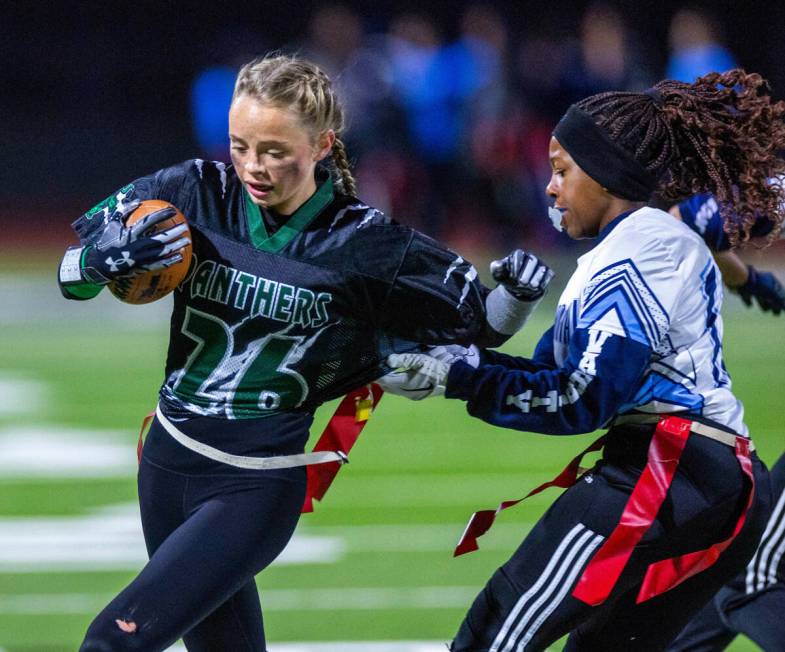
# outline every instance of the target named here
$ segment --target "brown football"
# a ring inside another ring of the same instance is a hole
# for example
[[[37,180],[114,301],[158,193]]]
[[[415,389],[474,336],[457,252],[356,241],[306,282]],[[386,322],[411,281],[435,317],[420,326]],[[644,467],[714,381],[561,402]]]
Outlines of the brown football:
[[[179,250],[183,257],[182,261],[164,269],[145,272],[131,277],[118,279],[109,284],[109,288],[113,295],[124,302],[132,304],[142,304],[156,301],[173,291],[186,277],[191,263],[192,253],[192,246],[189,244]],[[141,202],[140,206],[130,214],[126,220],[126,224],[130,225],[147,215],[158,210],[172,206],[169,202],[158,200],[146,200]],[[183,213],[176,209],[176,214],[171,218],[157,224],[150,228],[146,233],[153,234],[174,227],[187,221]],[[190,229],[183,236],[190,238]]]

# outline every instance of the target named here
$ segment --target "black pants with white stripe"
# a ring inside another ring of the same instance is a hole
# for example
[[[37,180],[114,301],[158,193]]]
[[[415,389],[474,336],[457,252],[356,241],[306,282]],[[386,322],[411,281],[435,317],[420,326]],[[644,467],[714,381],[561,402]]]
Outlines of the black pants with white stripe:
[[[687,626],[673,643],[668,648],[669,652],[718,652],[725,649],[739,633],[743,634],[752,640],[766,652],[782,652],[785,648],[785,569],[785,455],[782,455],[772,469],[771,480],[775,495],[775,505],[756,553],[745,570],[719,591],[716,595]]]
[[[666,499],[653,523],[635,549],[609,597],[602,605],[592,607],[570,595],[592,555],[613,531],[645,463],[650,433],[634,427],[611,431],[603,458],[593,471],[563,493],[536,525],[511,558],[496,572],[473,603],[452,644],[451,652],[520,652],[543,649],[569,633],[566,650],[627,651],[662,650],[723,584],[735,576],[752,557],[770,511],[771,493],[766,467],[753,455],[753,470],[756,482],[755,500],[741,532],[714,565],[665,593],[637,605],[635,600],[648,566],[654,562],[706,548],[729,537],[747,501],[749,484],[731,447],[695,434],[689,437]]]

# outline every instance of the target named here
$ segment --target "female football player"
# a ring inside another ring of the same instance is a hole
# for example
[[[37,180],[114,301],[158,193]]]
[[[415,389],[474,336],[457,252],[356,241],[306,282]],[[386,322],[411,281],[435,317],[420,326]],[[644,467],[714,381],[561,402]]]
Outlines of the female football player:
[[[721,283],[715,263],[698,235],[663,211],[645,206],[655,188],[674,198],[704,191],[714,193],[723,209],[725,228],[732,243],[745,240],[757,216],[766,215],[778,233],[784,221],[782,186],[766,182],[785,166],[778,154],[785,144],[784,103],[771,103],[760,76],[735,70],[703,76],[691,84],[665,80],[643,93],[609,92],[589,97],[570,107],[555,129],[548,149],[553,174],[547,187],[555,225],[574,238],[597,238],[597,245],[581,258],[559,301],[554,325],[543,337],[530,360],[486,351],[472,365],[469,358],[409,353],[390,357],[391,365],[407,371],[414,386],[423,381],[467,403],[469,414],[503,427],[565,436],[607,427],[601,461],[575,482],[577,459],[557,481],[568,488],[540,520],[509,561],[497,570],[471,607],[452,644],[453,652],[542,650],[569,632],[568,650],[662,650],[694,614],[750,560],[767,519],[771,499],[768,474],[756,455],[722,359]],[[488,528],[495,514],[481,511],[472,520],[456,552],[474,550],[476,537]]]
[[[307,456],[302,454],[316,406],[383,375],[388,354],[427,344],[457,342],[496,346],[518,329],[552,276],[547,267],[528,256],[526,269],[511,270],[526,281],[523,293],[515,292],[516,277],[490,292],[478,283],[475,268],[428,237],[398,224],[358,199],[341,136],[344,118],[327,75],[308,61],[273,55],[250,63],[239,71],[229,115],[232,166],[196,159],[136,180],[73,223],[82,244],[67,251],[60,268],[60,287],[67,298],[90,298],[112,280],[176,263],[187,240],[180,226],[151,236],[148,228],[172,215],[172,209],[161,210],[130,227],[123,220],[142,199],[168,200],[189,218],[194,260],[189,275],[175,292],[166,369],[159,405],[141,455],[138,479],[142,523],[150,560],[141,572],[90,624],[81,651],[163,650],[182,636],[189,650],[263,651],[266,645],[254,576],[280,553],[293,533],[305,497]]]

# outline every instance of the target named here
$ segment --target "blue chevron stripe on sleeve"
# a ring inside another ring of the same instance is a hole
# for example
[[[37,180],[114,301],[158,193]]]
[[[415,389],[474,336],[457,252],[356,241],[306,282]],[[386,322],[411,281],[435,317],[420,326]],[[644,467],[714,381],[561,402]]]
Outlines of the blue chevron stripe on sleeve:
[[[646,378],[629,404],[624,405],[619,411],[621,413],[639,406],[654,402],[683,407],[693,414],[701,414],[704,404],[704,397],[699,394],[691,392],[686,386],[656,372],[652,372]]]
[[[614,310],[626,335],[636,341],[655,349],[669,328],[669,317],[666,311],[631,260],[627,259],[616,263],[598,272],[586,286],[584,304],[577,326],[581,328],[588,328]]]

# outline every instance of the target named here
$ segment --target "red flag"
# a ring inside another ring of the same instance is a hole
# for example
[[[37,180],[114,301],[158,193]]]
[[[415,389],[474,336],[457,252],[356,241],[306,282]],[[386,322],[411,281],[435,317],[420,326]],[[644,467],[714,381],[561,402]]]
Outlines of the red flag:
[[[313,448],[313,452],[328,451],[339,451],[348,455],[384,392],[378,384],[372,384],[354,390],[346,395],[342,400]],[[322,500],[325,494],[341,467],[342,462],[329,462],[307,466],[307,477],[308,481],[306,495],[302,510],[303,513],[313,512],[313,500]]]

